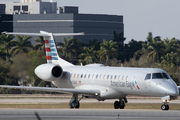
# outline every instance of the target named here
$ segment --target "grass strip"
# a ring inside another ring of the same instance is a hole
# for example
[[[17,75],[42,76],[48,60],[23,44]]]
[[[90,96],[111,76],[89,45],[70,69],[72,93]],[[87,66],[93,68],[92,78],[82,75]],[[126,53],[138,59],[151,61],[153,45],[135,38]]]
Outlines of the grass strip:
[[[34,109],[38,108],[43,109],[54,109],[69,108],[69,104],[67,103],[61,103],[59,104],[0,104],[0,108],[25,108]],[[93,109],[114,109],[114,104],[110,103],[81,103],[80,106],[80,108]],[[158,103],[156,104],[143,104],[145,103],[140,104],[132,103],[128,103],[127,105],[126,103],[125,109],[161,109],[161,105],[163,105]],[[173,110],[180,110],[180,104],[169,104],[170,109]]]

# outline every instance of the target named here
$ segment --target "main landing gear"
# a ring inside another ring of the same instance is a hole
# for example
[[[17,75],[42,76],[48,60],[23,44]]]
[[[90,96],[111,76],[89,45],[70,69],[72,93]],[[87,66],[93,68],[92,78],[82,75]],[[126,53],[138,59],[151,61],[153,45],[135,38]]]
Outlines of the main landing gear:
[[[78,99],[78,94],[73,94],[73,95],[69,103],[69,106],[72,110],[73,108],[78,109],[80,107],[80,103],[78,102],[85,96],[81,96],[83,97],[79,100]]]
[[[125,103],[127,103],[128,102],[126,98],[126,97],[122,98],[119,98],[119,101],[115,101],[114,104],[114,108],[116,109],[120,109],[118,108],[123,109],[124,109],[125,105]]]

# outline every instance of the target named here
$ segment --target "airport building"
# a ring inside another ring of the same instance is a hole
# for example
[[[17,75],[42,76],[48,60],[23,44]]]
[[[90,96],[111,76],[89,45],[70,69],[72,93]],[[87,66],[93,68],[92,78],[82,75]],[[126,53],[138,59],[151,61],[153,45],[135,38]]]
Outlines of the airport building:
[[[5,32],[3,31],[12,32],[29,32],[31,33],[38,32],[41,30],[54,33],[72,33],[83,32],[86,34],[83,36],[73,36],[77,39],[81,39],[84,43],[88,43],[90,41],[88,40],[93,40],[95,39],[102,42],[104,40],[102,39],[111,40],[114,38],[113,32],[115,31],[118,33],[124,32],[123,16],[119,15],[94,14],[83,14],[79,13],[78,8],[79,7],[73,6],[69,6],[57,7],[57,2],[53,2],[53,0],[51,0],[48,2],[44,2],[41,0],[19,0],[21,1],[17,3],[15,2],[0,2],[0,32]],[[62,37],[55,37],[56,41],[58,42],[62,41]],[[35,40],[31,43],[35,44]]]

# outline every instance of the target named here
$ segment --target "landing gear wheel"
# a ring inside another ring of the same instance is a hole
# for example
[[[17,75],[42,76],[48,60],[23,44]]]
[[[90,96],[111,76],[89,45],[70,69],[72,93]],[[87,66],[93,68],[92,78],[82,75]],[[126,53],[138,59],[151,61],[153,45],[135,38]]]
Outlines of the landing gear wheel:
[[[163,110],[169,110],[169,105],[162,105],[161,108]]]
[[[72,110],[74,108],[79,109],[80,104],[78,103],[80,102],[71,102],[73,103],[69,103],[69,106]]]
[[[115,109],[119,109],[120,105],[118,101],[115,101],[114,103],[114,107]]]
[[[125,105],[125,103],[122,99],[122,101],[120,101],[120,109],[124,109]]]

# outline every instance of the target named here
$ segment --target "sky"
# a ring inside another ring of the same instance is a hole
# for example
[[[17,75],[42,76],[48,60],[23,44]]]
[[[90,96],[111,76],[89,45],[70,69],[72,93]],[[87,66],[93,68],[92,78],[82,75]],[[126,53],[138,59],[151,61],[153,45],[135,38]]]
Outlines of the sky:
[[[148,32],[152,32],[154,37],[157,36],[161,36],[162,39],[167,38],[172,39],[170,38],[176,37],[174,38],[180,39],[180,9],[179,4],[180,6],[180,0],[53,0],[54,2],[57,1],[59,7],[60,6],[79,6],[79,13],[100,14],[119,15],[123,15],[124,23],[124,35],[126,39],[125,43],[127,43],[132,39],[139,41],[145,41],[148,34]],[[21,0],[0,0],[0,2],[4,2],[8,1],[11,2],[15,1],[18,2]],[[51,1],[49,0],[42,0],[45,1]]]

